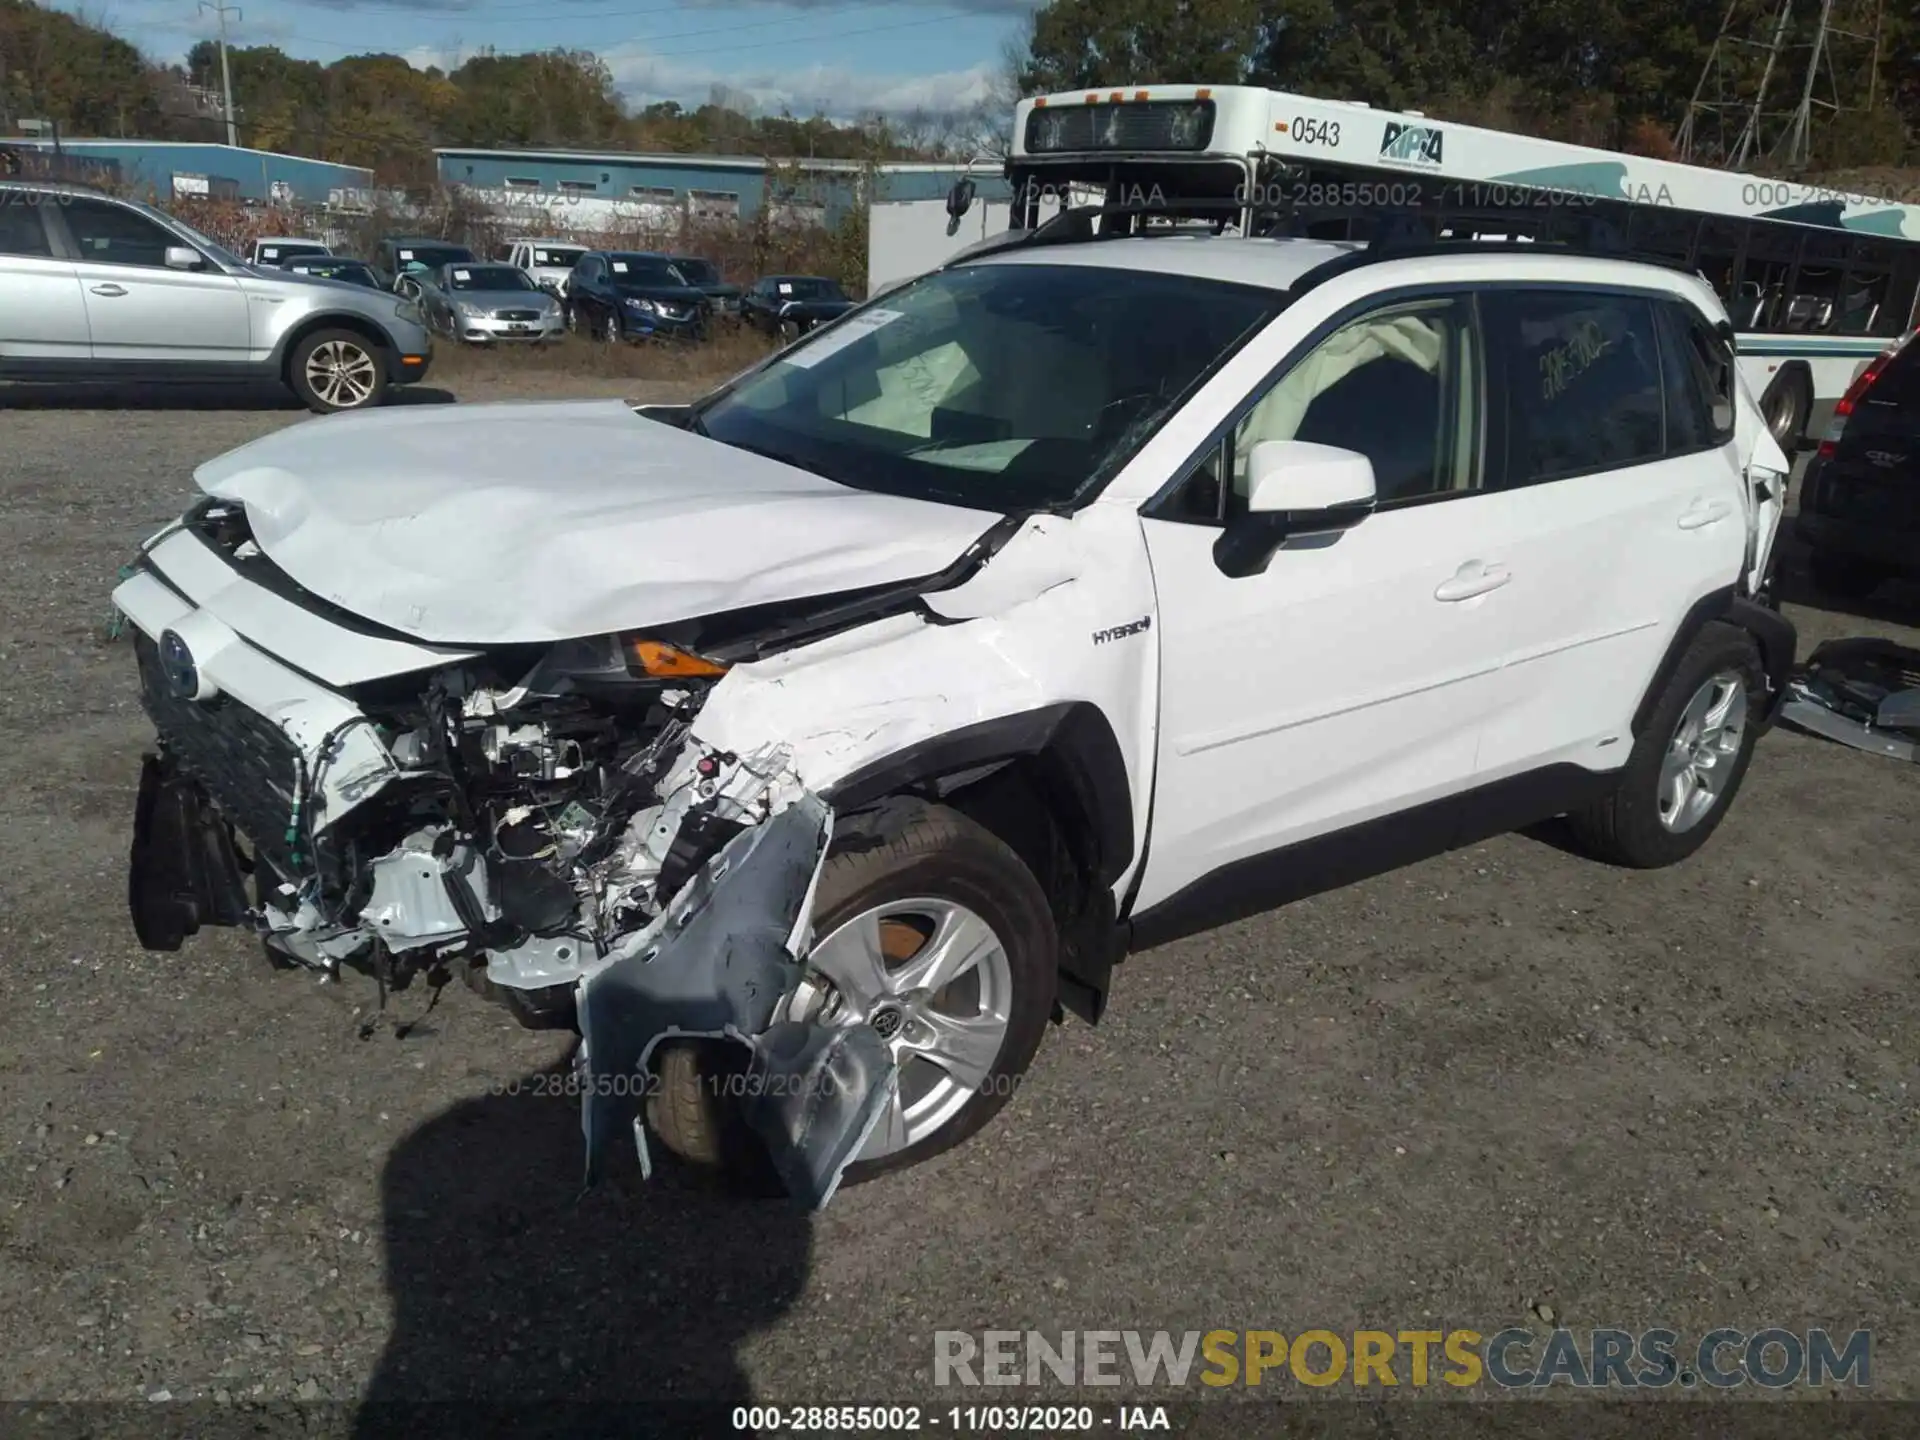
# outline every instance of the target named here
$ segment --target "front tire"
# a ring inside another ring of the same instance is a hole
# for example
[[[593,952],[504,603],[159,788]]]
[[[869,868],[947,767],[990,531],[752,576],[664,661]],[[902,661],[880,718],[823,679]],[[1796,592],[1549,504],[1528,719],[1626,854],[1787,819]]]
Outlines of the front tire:
[[[307,408],[321,414],[373,408],[382,403],[388,384],[385,359],[380,346],[358,332],[342,329],[325,329],[306,337],[295,346],[288,359],[287,380],[290,387]]]
[[[1744,778],[1758,734],[1753,719],[1765,691],[1764,671],[1753,639],[1737,627],[1714,621],[1701,630],[1671,675],[1612,790],[1586,809],[1569,815],[1569,823],[1582,848],[1597,859],[1634,868],[1659,868],[1680,862],[1702,847],[1724,818]]]
[[[890,1040],[901,1077],[896,1099],[843,1179],[853,1185],[931,1158],[977,1133],[1004,1106],[1034,1057],[1051,1016],[1056,992],[1057,935],[1047,897],[1029,870],[1001,840],[955,810],[917,803],[905,824],[884,842],[837,850],[824,867],[814,909],[815,944],[790,1013],[825,1025],[866,1020]],[[726,1098],[740,1087],[714,1083],[716,1075],[742,1063],[742,1047],[725,1041],[663,1047],[647,1120],[666,1148],[695,1163],[750,1177],[754,1168],[737,1111]]]

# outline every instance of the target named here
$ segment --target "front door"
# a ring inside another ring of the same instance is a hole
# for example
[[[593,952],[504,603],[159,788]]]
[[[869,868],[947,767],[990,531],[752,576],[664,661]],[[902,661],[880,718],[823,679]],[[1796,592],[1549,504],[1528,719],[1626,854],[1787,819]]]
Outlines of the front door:
[[[240,363],[249,359],[250,334],[249,302],[238,280],[204,259],[200,270],[175,270],[166,266],[166,250],[186,244],[154,221],[130,208],[101,200],[75,199],[58,209],[76,253],[76,272],[83,290],[95,362]]]
[[[1480,502],[1486,387],[1474,299],[1458,294],[1388,304],[1346,322],[1300,352],[1247,406],[1215,452],[1143,522],[1158,595],[1162,689],[1152,840],[1134,910],[1139,914],[1212,876],[1210,888],[1265,885],[1257,863],[1277,850],[1406,810],[1404,840],[1423,850],[1445,836],[1413,834],[1425,824],[1445,828],[1449,798],[1471,785],[1480,733],[1488,717],[1510,599]],[[1275,439],[1315,441],[1365,453],[1376,471],[1377,512],[1330,539],[1293,541],[1273,554],[1263,573],[1233,578],[1213,558],[1222,523],[1245,506],[1245,460],[1253,443]]]

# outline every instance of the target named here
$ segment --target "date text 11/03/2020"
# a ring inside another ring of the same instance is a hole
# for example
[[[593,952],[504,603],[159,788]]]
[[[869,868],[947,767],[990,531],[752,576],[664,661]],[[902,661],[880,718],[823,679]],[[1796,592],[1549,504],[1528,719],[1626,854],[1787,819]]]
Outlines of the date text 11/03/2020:
[[[589,1094],[605,1097],[645,1099],[654,1097],[663,1083],[657,1071],[641,1070],[628,1074],[592,1074],[576,1069],[560,1072],[542,1073],[490,1081],[487,1090],[491,1097],[525,1097],[576,1100]],[[841,1093],[846,1083],[828,1070],[816,1074],[787,1076],[734,1072],[720,1072],[702,1076],[699,1083],[718,1096],[736,1099],[755,1097],[798,1097],[808,1094],[832,1095]],[[1011,1094],[1023,1077],[1006,1075],[988,1075],[974,1087],[980,1094]]]
[[[1103,1431],[1171,1431],[1173,1427],[1166,1406],[1147,1404],[1118,1405],[958,1405],[941,1408],[905,1405],[740,1406],[732,1411],[732,1428],[742,1434],[876,1433],[895,1434],[926,1430],[959,1433],[996,1433],[1025,1432],[1045,1434]]]

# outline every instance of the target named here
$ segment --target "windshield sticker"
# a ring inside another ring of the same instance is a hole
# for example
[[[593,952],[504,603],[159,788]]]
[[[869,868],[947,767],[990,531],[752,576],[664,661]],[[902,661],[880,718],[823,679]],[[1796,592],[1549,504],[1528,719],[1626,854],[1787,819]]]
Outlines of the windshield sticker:
[[[782,295],[791,295],[793,292],[793,286],[789,283],[780,283],[778,286],[778,292]]]
[[[623,274],[628,272],[628,263],[621,261],[616,261],[612,262],[613,273]]]
[[[413,250],[403,249],[398,252],[399,259],[406,261],[410,261],[414,259],[414,254]]]
[[[904,317],[901,311],[878,309],[847,317],[793,353],[779,357],[787,364],[800,368],[811,368],[866,336]]]
[[[464,269],[456,269],[453,273],[455,281],[461,283],[468,283],[471,279],[471,272]]]
[[[268,259],[277,258],[281,252],[278,247],[265,247],[262,251],[263,257]]]

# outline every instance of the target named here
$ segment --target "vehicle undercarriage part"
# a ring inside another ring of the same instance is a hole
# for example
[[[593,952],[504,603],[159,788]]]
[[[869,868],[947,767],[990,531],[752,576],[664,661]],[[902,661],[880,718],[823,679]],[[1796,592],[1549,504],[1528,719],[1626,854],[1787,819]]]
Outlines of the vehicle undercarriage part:
[[[1825,642],[1809,655],[1802,674],[1789,685],[1789,697],[1780,712],[1780,719],[1796,728],[1868,752],[1920,764],[1920,651],[1881,639],[1869,637]]]

